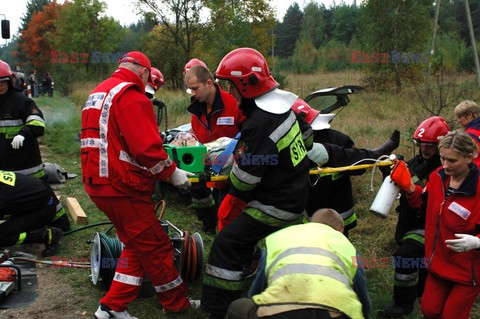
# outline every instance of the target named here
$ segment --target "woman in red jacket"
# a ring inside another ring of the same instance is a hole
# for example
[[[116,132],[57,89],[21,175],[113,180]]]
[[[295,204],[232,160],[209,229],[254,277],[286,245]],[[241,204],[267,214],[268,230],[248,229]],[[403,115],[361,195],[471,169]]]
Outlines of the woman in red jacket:
[[[429,271],[421,304],[422,314],[428,319],[434,318],[451,319],[469,319],[471,308],[480,292],[480,219],[480,200],[475,195],[480,193],[479,169],[472,162],[478,151],[476,144],[468,134],[462,131],[454,131],[448,133],[439,143],[439,150],[442,166],[431,174],[429,181],[424,189],[412,183],[404,161],[398,161],[392,170],[391,177],[407,194],[407,199],[411,207],[426,214],[425,241],[425,261],[428,265]]]

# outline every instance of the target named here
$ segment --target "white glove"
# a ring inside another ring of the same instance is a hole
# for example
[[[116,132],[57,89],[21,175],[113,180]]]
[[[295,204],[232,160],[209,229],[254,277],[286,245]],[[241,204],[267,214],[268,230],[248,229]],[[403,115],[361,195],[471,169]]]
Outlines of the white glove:
[[[324,164],[329,161],[329,156],[327,151],[325,147],[321,144],[319,143],[313,143],[312,148],[307,154],[308,158],[315,163],[320,166]]]
[[[178,188],[183,188],[191,186],[191,184],[189,180],[188,181],[188,176],[194,176],[194,174],[190,172],[188,172],[178,168],[176,168],[173,174],[170,176],[169,181],[171,184]]]
[[[16,135],[13,139],[12,143],[11,144],[13,149],[18,149],[23,146],[23,143],[25,139],[25,137],[21,135]]]
[[[466,234],[455,234],[455,236],[460,239],[457,239],[445,240],[447,247],[456,252],[465,252],[471,250],[480,248],[480,238],[477,237],[472,235]]]

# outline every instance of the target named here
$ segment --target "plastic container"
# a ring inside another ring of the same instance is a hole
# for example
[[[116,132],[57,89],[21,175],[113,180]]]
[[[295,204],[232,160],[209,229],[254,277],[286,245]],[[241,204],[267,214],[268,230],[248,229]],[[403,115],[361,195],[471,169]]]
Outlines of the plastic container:
[[[387,218],[388,215],[392,207],[400,192],[400,188],[391,180],[390,176],[387,176],[384,180],[369,210],[375,215],[382,218]]]

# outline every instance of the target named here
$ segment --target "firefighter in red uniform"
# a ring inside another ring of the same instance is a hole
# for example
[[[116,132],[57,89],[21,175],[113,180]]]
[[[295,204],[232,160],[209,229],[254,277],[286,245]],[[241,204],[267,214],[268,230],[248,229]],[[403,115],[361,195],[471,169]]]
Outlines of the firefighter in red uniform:
[[[187,68],[188,64],[186,65],[185,83],[190,91],[192,103],[187,109],[192,115],[191,119],[192,131],[195,135],[200,143],[204,144],[215,140],[222,137],[235,137],[240,131],[245,118],[240,110],[234,97],[224,90],[216,83],[212,74],[205,66],[198,64]],[[215,185],[198,183],[192,186],[191,191],[192,203],[198,218],[203,222],[203,230],[214,233],[217,226],[217,209],[227,192],[228,183],[215,183]],[[209,187],[214,187],[213,194]]]
[[[477,144],[480,148],[480,107],[473,101],[469,100],[465,100],[459,104],[455,107],[454,112],[458,122],[472,138]],[[480,167],[480,158],[478,155],[473,161]]]
[[[182,311],[190,307],[186,286],[174,265],[171,241],[156,218],[151,197],[154,190],[154,179],[168,181],[178,187],[186,187],[190,185],[186,172],[177,168],[163,149],[162,141],[157,128],[151,102],[145,95],[145,87],[150,77],[151,64],[148,58],[140,52],[128,52],[119,61],[119,66],[110,78],[98,85],[89,96],[82,111],[81,156],[83,180],[86,191],[98,208],[106,214],[116,228],[118,236],[125,246],[121,257],[129,262],[127,267],[117,268],[110,290],[101,300],[101,304],[95,314],[95,318],[132,318],[126,310],[127,305],[136,298],[143,276],[147,276],[154,286],[159,300],[165,311],[172,312]]]
[[[251,262],[257,242],[272,233],[284,227],[300,222],[303,215],[307,195],[309,164],[301,130],[295,114],[290,108],[298,97],[294,94],[278,89],[278,84],[270,74],[265,58],[256,50],[249,48],[239,48],[228,53],[221,61],[216,72],[217,78],[231,81],[229,91],[235,98],[244,115],[247,116],[234,152],[236,160],[229,176],[232,191],[236,191],[236,197],[231,192],[225,198],[219,210],[219,216],[227,215],[243,202],[242,213],[218,233],[212,246],[205,272],[202,290],[202,307],[214,318],[223,318],[230,303],[240,297],[243,283],[243,268]]]
[[[480,189],[479,169],[472,161],[478,150],[477,145],[468,134],[462,131],[451,131],[439,143],[438,147],[442,166],[432,173],[425,187],[413,184],[411,177],[404,161],[398,161],[395,165],[391,174],[392,179],[400,188],[406,192],[409,205],[419,213],[425,215],[425,262],[428,268],[428,272],[421,304],[422,313],[426,319],[469,319],[472,306],[480,292],[480,272],[478,271],[480,262],[480,236],[478,226],[480,222],[480,203],[478,196]]]

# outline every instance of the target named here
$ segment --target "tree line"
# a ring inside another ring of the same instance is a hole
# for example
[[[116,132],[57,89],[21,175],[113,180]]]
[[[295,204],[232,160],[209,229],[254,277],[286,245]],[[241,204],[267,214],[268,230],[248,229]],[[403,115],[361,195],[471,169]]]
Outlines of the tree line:
[[[67,93],[71,84],[77,81],[96,81],[106,77],[115,67],[119,54],[134,50],[141,50],[151,58],[152,64],[160,69],[168,81],[170,88],[182,87],[182,73],[185,62],[194,57],[202,58],[213,71],[223,55],[235,48],[246,46],[256,48],[267,57],[276,76],[282,80],[282,72],[312,73],[319,71],[333,71],[352,68],[365,69],[369,82],[380,87],[396,86],[400,90],[403,82],[417,79],[428,63],[434,72],[440,68],[455,72],[460,71],[473,72],[474,65],[463,0],[443,0],[440,9],[435,55],[429,56],[435,6],[434,0],[365,0],[360,3],[346,4],[342,2],[329,7],[312,1],[302,7],[297,3],[292,4],[280,21],[276,19],[271,0],[133,0],[136,12],[142,15],[140,22],[125,27],[106,13],[106,4],[100,0],[71,0],[61,4],[51,0],[29,0],[18,35],[7,47],[0,49],[0,58],[27,71],[35,68],[39,74],[48,71],[53,74],[60,89]],[[480,39],[480,0],[469,0],[476,40]],[[379,59],[383,54],[388,54],[388,59]]]

